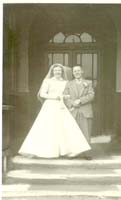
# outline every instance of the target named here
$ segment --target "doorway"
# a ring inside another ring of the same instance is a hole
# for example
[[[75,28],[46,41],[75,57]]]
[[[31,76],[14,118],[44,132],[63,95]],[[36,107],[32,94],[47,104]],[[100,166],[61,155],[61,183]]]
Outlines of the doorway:
[[[73,35],[66,35],[64,40],[64,37],[62,33],[58,33],[50,40],[48,46],[45,48],[47,48],[46,55],[46,65],[48,66],[48,70],[50,66],[55,63],[59,63],[63,65],[71,68],[75,65],[81,65],[84,71],[84,78],[92,81],[93,87],[95,91],[95,95],[96,97],[94,103],[93,101],[94,116],[94,120],[96,125],[94,129],[94,135],[100,134],[101,131],[99,127],[101,123],[99,123],[101,120],[101,102],[99,97],[101,93],[100,92],[100,81],[100,69],[102,60],[101,47],[100,49],[98,44],[97,46],[96,39],[88,33],[86,33],[78,34],[79,40],[76,39],[77,34]],[[67,43],[66,41],[69,36],[70,38]],[[80,39],[82,34],[83,36],[83,40]]]

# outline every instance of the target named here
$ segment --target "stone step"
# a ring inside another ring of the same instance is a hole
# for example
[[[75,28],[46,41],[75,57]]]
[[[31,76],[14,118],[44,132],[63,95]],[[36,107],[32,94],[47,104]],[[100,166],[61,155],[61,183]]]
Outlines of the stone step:
[[[64,184],[57,185],[47,184],[49,185],[44,185],[38,184],[40,185],[22,184],[14,184],[12,185],[3,185],[2,190],[2,200],[71,200],[69,199],[76,200],[121,200],[121,185],[105,185],[107,184],[101,185],[97,185],[99,184],[93,185],[89,184],[85,185],[82,186],[73,184],[71,185],[62,185]]]
[[[81,158],[69,160],[70,159],[47,159],[29,158],[21,156],[14,156],[16,157],[11,158],[11,163],[13,168],[16,169],[33,169],[33,167],[40,168],[38,169],[48,168],[46,169],[51,168],[55,169],[59,167],[62,169],[70,169],[72,168],[76,170],[77,169],[83,168],[86,169],[110,169],[121,168],[121,156],[107,156],[99,159],[95,158],[91,159],[93,160],[89,160],[81,159]]]
[[[12,183],[19,182],[36,184],[42,184],[40,183],[47,184],[49,183],[54,184],[61,184],[59,183],[68,184],[73,184],[71,183],[80,184],[85,184],[89,183],[94,184],[100,183],[101,184],[107,183],[112,184],[116,184],[121,183],[121,169],[109,170],[108,168],[107,170],[103,169],[84,169],[80,169],[80,171],[75,171],[70,169],[65,171],[60,169],[55,171],[50,169],[40,170],[32,169],[34,170],[25,169],[27,170],[12,170],[7,173],[6,179],[9,184]]]

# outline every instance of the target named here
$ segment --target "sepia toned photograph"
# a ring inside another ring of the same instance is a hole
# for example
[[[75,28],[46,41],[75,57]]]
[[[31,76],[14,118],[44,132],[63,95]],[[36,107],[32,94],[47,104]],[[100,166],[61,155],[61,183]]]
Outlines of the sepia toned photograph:
[[[112,200],[121,200],[121,4],[59,3],[3,3],[3,68],[2,121],[2,199],[5,200]]]

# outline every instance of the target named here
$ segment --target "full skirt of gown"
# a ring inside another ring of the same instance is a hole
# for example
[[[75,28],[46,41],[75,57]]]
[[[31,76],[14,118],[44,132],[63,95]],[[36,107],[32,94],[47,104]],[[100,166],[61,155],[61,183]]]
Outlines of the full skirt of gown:
[[[46,100],[43,105],[33,125],[23,143],[19,151],[19,154],[26,155],[33,155],[38,157],[47,158],[55,158],[61,156],[65,156],[72,157],[77,155],[83,152],[91,149],[91,148],[80,129],[75,120],[69,111],[66,107],[64,103],[58,100]]]

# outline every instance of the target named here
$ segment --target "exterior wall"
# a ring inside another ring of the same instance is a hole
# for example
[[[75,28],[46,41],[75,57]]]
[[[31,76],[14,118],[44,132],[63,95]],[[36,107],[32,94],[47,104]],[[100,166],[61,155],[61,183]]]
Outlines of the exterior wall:
[[[21,22],[21,23],[17,21],[17,18],[15,14],[11,8],[4,7],[4,53],[3,57],[4,61],[3,76],[4,83],[3,84],[3,92],[4,90],[3,97],[3,149],[5,149],[10,148],[11,152],[11,153],[15,152],[18,146],[20,146],[21,140],[21,135],[26,133],[27,129],[29,125],[29,109],[30,111],[29,104],[29,70],[28,47],[29,35],[28,37],[30,23],[26,23],[26,19],[24,19],[25,24]],[[22,15],[21,18],[22,20]]]
[[[113,128],[115,136],[115,137],[118,142],[120,141],[121,143],[121,94],[117,93],[115,96],[115,105],[114,120],[114,130]]]
[[[114,120],[114,131],[118,139],[118,141],[121,140],[121,24],[120,22],[117,30],[117,56],[116,71],[116,81],[115,96],[115,105]]]
[[[114,9],[108,9],[108,13],[109,15],[112,19],[114,24],[115,24],[116,34],[116,68],[114,90],[114,103],[113,122],[113,132],[117,140],[120,141],[121,139],[121,19],[120,6],[115,4]]]
[[[101,122],[99,122],[101,131],[104,134],[108,133],[112,133],[113,125],[114,121],[113,120],[114,106],[115,88],[115,75],[116,57],[116,51],[115,44],[111,44],[107,43],[104,48],[103,55],[103,62],[101,70],[101,76],[100,80],[101,84],[99,91],[100,89],[100,94],[99,96],[101,104],[100,106],[101,118]]]
[[[120,26],[121,24],[119,24],[119,26],[117,30],[117,56],[116,71],[116,92],[121,94],[121,30]]]
[[[3,81],[4,79],[3,86],[3,127],[2,131],[3,135],[3,147],[2,145],[3,150],[5,150],[9,148],[11,144],[11,139],[10,134],[12,133],[11,129],[12,131],[14,128],[14,124],[13,119],[15,108],[15,99],[13,93],[15,92],[16,82],[16,67],[15,69],[16,63],[16,59],[15,55],[16,55],[15,45],[16,41],[15,32],[15,18],[14,14],[10,15],[7,9],[6,12],[4,16],[4,36],[3,41],[4,45],[3,58],[3,65],[4,63],[3,70]]]

